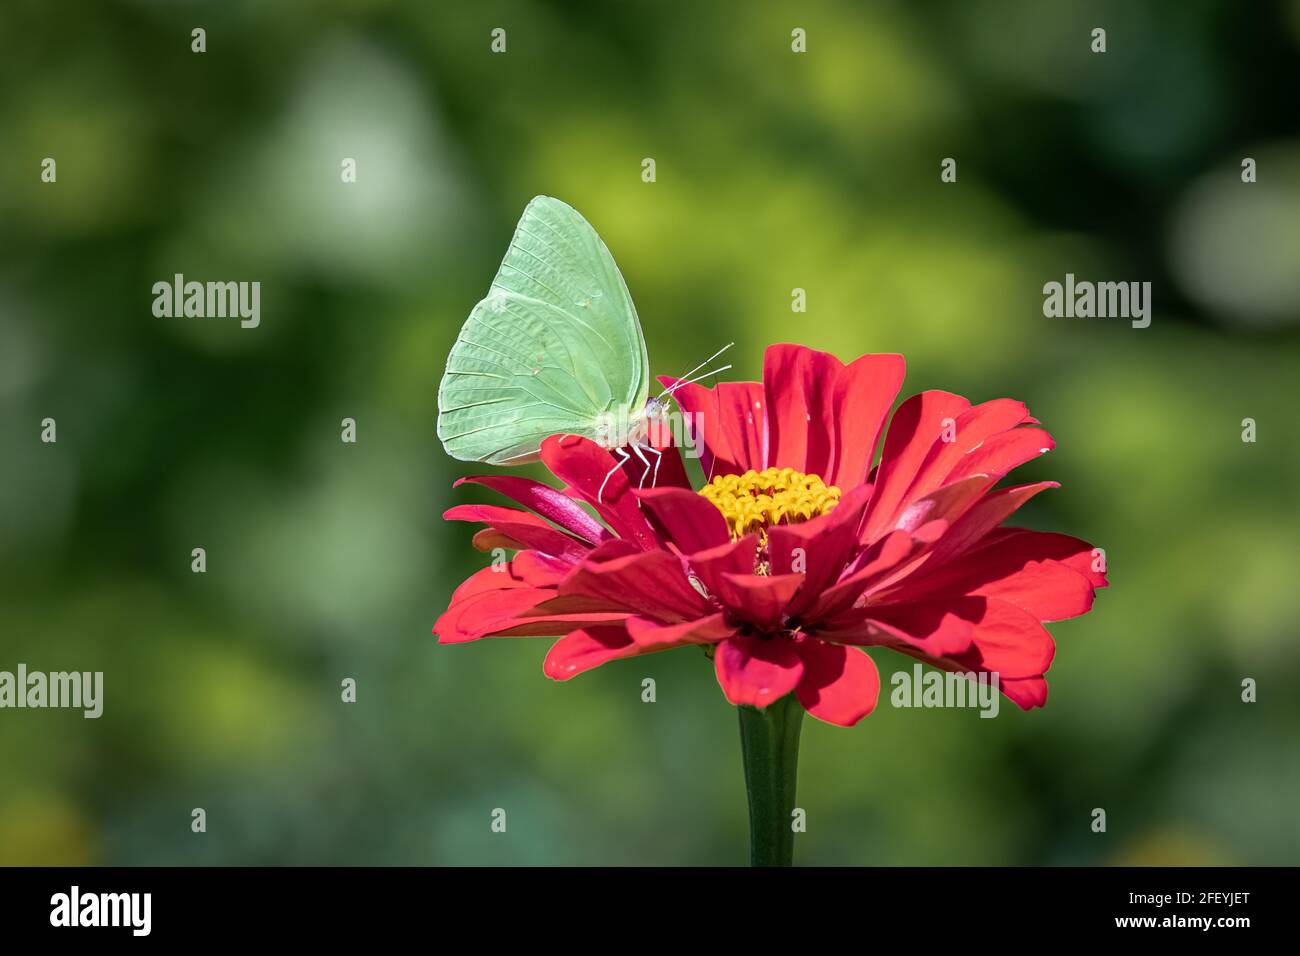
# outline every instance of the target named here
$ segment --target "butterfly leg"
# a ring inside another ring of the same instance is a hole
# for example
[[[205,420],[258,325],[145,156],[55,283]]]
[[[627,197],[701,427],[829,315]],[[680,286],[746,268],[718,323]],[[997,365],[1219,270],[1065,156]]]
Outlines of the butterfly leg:
[[[650,459],[646,457],[645,451],[641,450],[645,447],[633,441],[632,449],[637,456],[637,460],[646,467],[641,471],[641,480],[637,482],[637,491],[646,487],[646,477],[650,472]]]
[[[603,491],[605,486],[614,473],[620,470],[630,457],[627,452],[620,448],[615,448],[612,452],[622,456],[619,462],[608,472],[603,481],[598,492],[598,503],[603,503]]]
[[[645,450],[650,453],[656,456],[651,483],[652,487],[657,487],[657,479],[659,468],[662,462],[663,451],[652,446],[647,446]]]

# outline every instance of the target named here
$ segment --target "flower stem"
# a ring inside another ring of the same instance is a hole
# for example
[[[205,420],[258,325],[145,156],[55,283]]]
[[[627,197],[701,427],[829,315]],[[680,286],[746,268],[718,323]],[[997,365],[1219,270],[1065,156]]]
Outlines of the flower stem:
[[[791,866],[793,861],[794,835],[791,812],[795,809],[798,752],[801,726],[804,710],[793,693],[762,709],[745,706],[738,706],[745,779],[749,802],[751,862],[752,866]]]

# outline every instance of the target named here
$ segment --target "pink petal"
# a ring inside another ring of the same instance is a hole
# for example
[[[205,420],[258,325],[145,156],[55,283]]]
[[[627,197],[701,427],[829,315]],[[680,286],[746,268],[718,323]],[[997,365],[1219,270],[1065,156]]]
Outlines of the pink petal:
[[[596,521],[573,500],[558,490],[535,480],[513,476],[470,476],[459,479],[452,487],[457,487],[464,483],[475,483],[491,488],[521,504],[576,536],[585,540],[594,546],[612,537],[611,533]]]
[[[573,561],[580,560],[590,549],[586,544],[558,530],[542,519],[530,513],[499,506],[465,504],[452,507],[443,514],[444,519],[479,522],[490,525],[492,530],[531,549],[553,556]]]

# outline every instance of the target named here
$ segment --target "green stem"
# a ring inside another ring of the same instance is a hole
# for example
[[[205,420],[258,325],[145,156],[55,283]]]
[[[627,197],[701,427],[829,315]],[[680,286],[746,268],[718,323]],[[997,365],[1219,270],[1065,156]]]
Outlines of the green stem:
[[[794,836],[792,812],[795,808],[799,738],[804,710],[794,694],[790,694],[762,709],[744,706],[738,707],[745,778],[749,804],[751,861],[752,866],[791,866],[793,861]]]

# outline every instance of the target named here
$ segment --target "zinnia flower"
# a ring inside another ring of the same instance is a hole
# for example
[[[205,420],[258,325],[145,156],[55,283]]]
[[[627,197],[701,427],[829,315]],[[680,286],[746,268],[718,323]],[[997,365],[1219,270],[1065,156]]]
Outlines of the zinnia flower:
[[[479,550],[513,549],[515,557],[479,571],[459,586],[434,629],[443,644],[506,636],[560,636],[545,659],[544,673],[562,681],[610,661],[694,644],[709,650],[721,689],[730,703],[764,709],[792,692],[807,713],[832,724],[850,727],[875,708],[879,676],[864,647],[886,647],[948,671],[997,674],[1001,692],[1023,709],[1044,705],[1055,642],[1042,624],[1085,614],[1106,579],[1091,545],[1070,536],[1002,526],[1021,505],[1055,481],[995,488],[1012,469],[1052,449],[1053,440],[1019,401],[999,399],[976,405],[953,393],[927,390],[904,401],[884,428],[905,373],[901,355],[865,355],[846,366],[832,355],[793,345],[775,345],[766,351],[762,382],[683,386],[675,396],[699,427],[706,486],[692,490],[677,448],[665,447],[656,487],[641,490],[635,458],[598,492],[615,459],[595,443],[575,436],[553,436],[542,445],[541,458],[564,489],[514,475],[461,478],[491,488],[526,508],[466,504],[452,507],[444,517],[487,525],[473,537]]]

